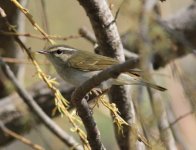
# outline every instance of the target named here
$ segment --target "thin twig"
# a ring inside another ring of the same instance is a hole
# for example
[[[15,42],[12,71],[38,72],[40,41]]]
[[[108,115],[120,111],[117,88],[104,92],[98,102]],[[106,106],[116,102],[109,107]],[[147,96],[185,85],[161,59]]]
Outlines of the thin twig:
[[[29,60],[23,60],[15,58],[6,57],[2,57],[2,60],[7,63],[11,63],[22,64],[29,64],[33,65],[33,63],[28,61]],[[49,63],[45,62],[39,62],[40,65],[49,65]]]
[[[39,31],[45,38],[46,36],[46,38],[50,44],[54,44],[54,40],[53,42],[52,40],[48,38],[48,34],[34,21],[33,17],[29,12],[29,11],[22,6],[17,0],[10,0],[17,8],[21,10],[21,12],[23,12],[26,17],[30,22],[34,28],[34,29]]]
[[[48,16],[47,18],[46,7],[46,5],[45,0],[40,0],[41,6],[41,11],[42,11],[41,15],[43,26],[43,27],[47,33],[51,33],[49,31]]]
[[[172,122],[170,123],[168,127],[167,127],[162,130],[168,130],[166,129],[170,128],[181,120],[188,116],[189,116],[189,115],[194,113],[194,111],[189,111],[191,112],[188,112],[182,115],[177,118]]]
[[[117,10],[115,14],[114,21],[116,22],[117,19],[120,11],[124,3],[125,2],[127,1],[123,0]]]
[[[84,38],[92,44],[94,45],[97,44],[96,38],[93,33],[88,30],[87,28],[83,27],[79,29],[79,34],[82,35],[80,36]],[[132,52],[124,48],[124,53],[125,57],[130,58],[137,58],[139,57],[138,54]],[[97,54],[98,53],[99,54],[100,53],[100,49],[98,45],[95,50]],[[98,49],[98,52],[96,50]]]
[[[18,140],[27,145],[36,150],[44,150],[44,148],[39,145],[33,143],[28,139],[24,137],[9,129],[4,125],[2,121],[0,121],[0,127],[2,131],[6,134],[7,134],[12,137]]]
[[[79,32],[80,35],[86,39],[91,43],[94,45],[96,44],[96,38],[93,33],[89,31],[86,27],[81,27],[83,28],[80,28],[78,32]]]
[[[48,35],[48,37],[40,36],[35,34],[27,33],[18,33],[18,32],[16,33],[14,32],[0,31],[0,34],[10,36],[23,36],[37,39],[46,40],[49,38],[49,39],[58,40],[64,40],[64,41],[72,39],[77,39],[83,37],[79,35],[72,35],[65,37],[57,35]]]

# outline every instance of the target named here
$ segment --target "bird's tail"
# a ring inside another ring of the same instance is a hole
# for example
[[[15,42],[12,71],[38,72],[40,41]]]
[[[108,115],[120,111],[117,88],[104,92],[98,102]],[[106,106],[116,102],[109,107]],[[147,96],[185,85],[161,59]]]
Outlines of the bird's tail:
[[[164,91],[167,90],[167,89],[161,86],[151,83],[150,83],[146,81],[141,80],[139,81],[134,82],[136,81],[129,82],[125,81],[127,82],[121,81],[117,80],[119,81],[115,81],[111,84],[116,85],[140,85],[152,88],[160,91]]]
[[[120,74],[117,79],[112,80],[111,84],[116,85],[139,85],[146,86],[160,91],[164,91],[167,89],[165,88],[160,86],[149,82],[144,80],[141,78],[132,74],[127,74],[123,73],[125,74]]]
[[[163,91],[167,90],[167,89],[161,86],[151,83],[144,81],[139,82],[142,83],[140,84],[154,89],[161,91]]]

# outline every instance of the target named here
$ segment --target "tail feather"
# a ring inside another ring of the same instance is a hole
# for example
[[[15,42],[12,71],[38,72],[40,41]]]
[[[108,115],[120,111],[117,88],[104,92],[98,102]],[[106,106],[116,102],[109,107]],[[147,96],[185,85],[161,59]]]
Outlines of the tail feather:
[[[142,80],[142,85],[155,89],[160,91],[164,91],[167,90],[167,89],[161,86],[151,83],[143,81]]]
[[[164,91],[167,89],[165,88],[160,86],[152,83],[150,83],[147,81],[146,81],[139,77],[129,73],[130,74],[124,73],[123,73],[119,75],[118,78],[114,79],[111,84],[116,85],[141,85],[146,86],[160,91]]]
[[[123,81],[121,80],[115,80],[111,83],[114,85],[140,85],[148,87],[161,91],[166,91],[167,89],[161,86],[151,83],[144,81],[134,81],[128,82],[124,80]]]

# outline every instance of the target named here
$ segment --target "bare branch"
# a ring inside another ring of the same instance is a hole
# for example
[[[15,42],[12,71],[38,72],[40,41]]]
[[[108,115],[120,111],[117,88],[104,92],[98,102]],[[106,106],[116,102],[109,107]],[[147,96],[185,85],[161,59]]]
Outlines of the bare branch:
[[[49,33],[50,33],[49,30],[48,17],[47,16],[46,7],[45,0],[41,0],[40,2],[41,8],[42,13],[41,11],[41,13],[42,17],[41,15],[43,27],[46,32]]]
[[[38,35],[29,33],[18,33],[12,32],[0,31],[0,35],[13,36],[21,36],[33,38],[43,40],[47,40],[49,37],[49,39],[58,40],[64,40],[64,41],[72,39],[77,39],[82,37],[79,35],[71,35],[66,37],[54,35],[48,35],[48,36],[47,38],[43,36]]]
[[[181,120],[194,113],[194,111],[190,111],[182,115],[177,118],[172,122],[169,124],[169,126],[162,130],[165,130],[172,127],[173,126]]]
[[[94,45],[97,43],[96,40],[95,35],[94,37],[93,33],[90,32],[87,28],[83,27],[79,29],[79,34],[84,38]],[[136,58],[140,57],[136,54],[132,52],[127,50],[127,49],[124,48],[124,53],[127,58],[133,58],[131,57]],[[95,53],[101,54],[100,53],[101,51],[98,45],[95,49]]]
[[[46,38],[50,44],[53,44],[54,42],[52,40],[48,38],[48,34],[34,21],[33,17],[29,12],[29,11],[22,6],[17,0],[11,0],[12,3],[23,13],[24,13],[24,14],[29,21],[35,29],[39,31],[45,38],[46,36]]]
[[[3,130],[4,134],[8,134],[8,135],[13,137],[13,138],[17,139],[23,143],[31,147],[36,150],[44,150],[40,145],[34,144],[29,140],[24,137],[23,137],[20,135],[14,132],[9,129],[0,121],[0,129]]]
[[[105,0],[92,0],[87,2],[86,0],[78,0],[85,10],[89,18],[95,34],[97,41],[98,46],[99,46],[102,53],[103,54],[107,56],[116,58],[120,61],[123,62],[125,59],[124,55],[123,48],[118,31],[111,12]],[[110,96],[110,100],[115,103],[117,107],[120,112],[121,116],[126,122],[130,123],[130,124],[135,122],[135,114],[133,104],[130,98],[129,89],[127,85],[127,87],[121,86],[113,86],[109,95]],[[123,128],[124,134],[123,136],[119,134],[118,133],[118,129],[115,127],[117,141],[121,149],[129,149],[130,147],[130,128],[126,126]]]
[[[83,27],[79,29],[79,34],[93,44],[93,45],[96,44],[96,39],[93,33],[88,30],[87,28]]]

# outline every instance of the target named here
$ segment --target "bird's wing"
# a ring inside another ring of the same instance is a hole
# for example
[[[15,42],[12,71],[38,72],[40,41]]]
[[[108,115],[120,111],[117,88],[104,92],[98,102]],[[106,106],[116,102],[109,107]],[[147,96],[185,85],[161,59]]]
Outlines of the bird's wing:
[[[117,60],[107,57],[100,55],[95,54],[83,51],[78,51],[78,52],[74,54],[71,58],[68,59],[68,63],[71,67],[84,71],[96,71],[105,69],[112,65],[120,63]]]
[[[78,52],[74,54],[71,58],[68,59],[68,63],[71,67],[84,71],[97,71],[105,69],[111,66],[112,65],[118,64],[119,62],[118,60],[111,58],[100,55],[95,54],[83,51],[78,51]],[[137,69],[131,69],[127,71],[127,72],[131,74],[139,77],[141,72],[141,70]]]

